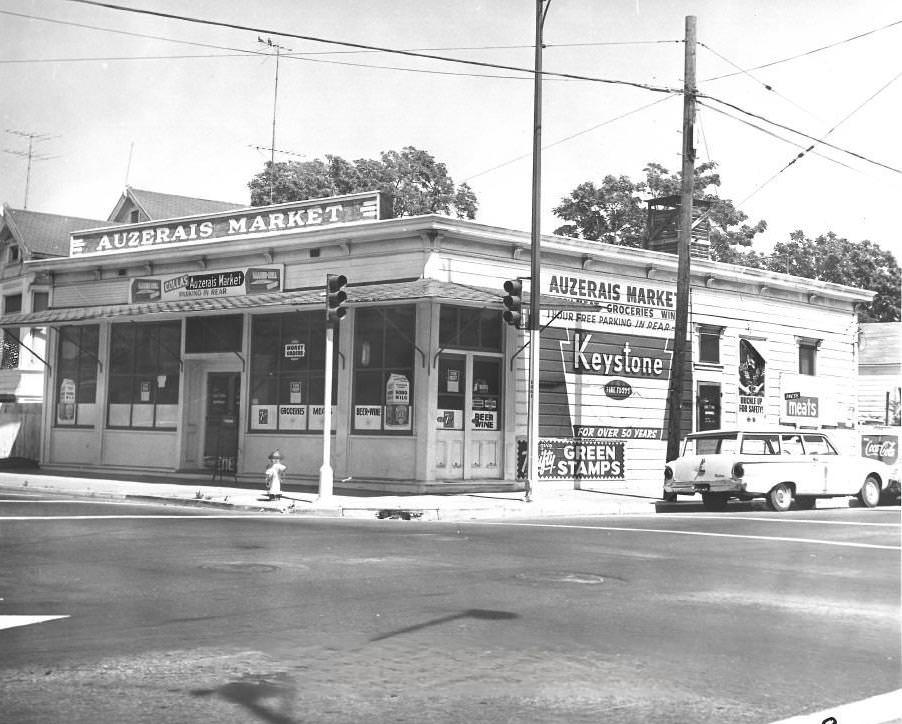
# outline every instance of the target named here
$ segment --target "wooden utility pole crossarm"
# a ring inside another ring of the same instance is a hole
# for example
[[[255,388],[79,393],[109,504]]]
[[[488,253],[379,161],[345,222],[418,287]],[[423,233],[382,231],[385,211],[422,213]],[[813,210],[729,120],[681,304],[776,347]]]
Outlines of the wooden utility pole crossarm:
[[[667,461],[677,458],[682,435],[682,401],[687,381],[687,347],[688,313],[690,289],[690,253],[694,182],[694,127],[696,87],[696,16],[687,16],[685,22],[685,55],[681,197],[679,213],[677,294],[672,371],[667,407],[669,415]]]

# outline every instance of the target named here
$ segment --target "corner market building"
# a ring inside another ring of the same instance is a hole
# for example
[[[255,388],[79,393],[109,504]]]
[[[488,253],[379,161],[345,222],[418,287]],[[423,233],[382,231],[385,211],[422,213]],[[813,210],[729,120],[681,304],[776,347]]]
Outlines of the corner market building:
[[[529,275],[530,234],[434,215],[386,219],[384,198],[371,193],[75,231],[69,237],[69,257],[29,262],[32,271],[50,276],[50,306],[44,311],[3,315],[3,328],[49,326],[40,463],[44,468],[208,476],[216,472],[259,484],[270,451],[279,448],[288,467],[288,481],[316,482],[322,461],[325,364],[324,284],[327,273],[346,275],[349,313],[336,330],[331,419],[334,478],[353,478],[353,487],[420,492],[516,485],[523,460],[527,410],[527,335],[501,322],[503,281]],[[666,445],[666,400],[670,377],[676,290],[676,256],[546,235],[542,241],[542,338],[540,388],[540,484],[659,496]],[[690,313],[691,363],[682,406],[684,430],[765,424],[835,428],[841,446],[856,449],[856,304],[869,302],[871,292],[698,259],[693,261]]]

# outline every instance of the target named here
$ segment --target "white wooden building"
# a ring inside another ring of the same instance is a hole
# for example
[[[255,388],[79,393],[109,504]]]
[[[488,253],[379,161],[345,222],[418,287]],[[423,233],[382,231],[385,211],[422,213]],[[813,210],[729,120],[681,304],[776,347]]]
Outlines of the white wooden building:
[[[436,215],[390,219],[377,193],[344,197],[110,225],[70,235],[68,257],[27,263],[32,272],[53,278],[49,309],[7,315],[4,326],[48,325],[51,372],[46,376],[41,461],[48,468],[208,475],[217,470],[256,482],[272,449],[279,448],[288,467],[288,480],[314,482],[320,467],[324,416],[325,275],[346,275],[349,314],[337,325],[331,447],[336,480],[352,477],[354,487],[412,491],[517,487],[526,427],[526,334],[501,322],[503,281],[529,275],[530,234]],[[546,235],[542,240],[541,298],[565,302],[570,310],[543,309],[539,483],[659,496],[666,445],[665,404],[670,375],[676,291],[676,256]],[[855,305],[871,300],[871,292],[697,259],[693,261],[690,317],[691,377],[684,394],[683,429],[762,424],[833,428],[843,446],[856,446],[857,368]]]

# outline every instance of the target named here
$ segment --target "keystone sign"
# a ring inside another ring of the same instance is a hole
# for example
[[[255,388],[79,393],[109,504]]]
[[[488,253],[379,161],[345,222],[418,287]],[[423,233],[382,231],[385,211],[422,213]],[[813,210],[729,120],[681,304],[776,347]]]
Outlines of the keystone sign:
[[[76,232],[70,235],[69,257],[92,256],[211,242],[244,237],[249,238],[274,235],[311,228],[387,218],[391,217],[391,201],[378,192],[366,193],[297,202],[162,222],[149,222]]]

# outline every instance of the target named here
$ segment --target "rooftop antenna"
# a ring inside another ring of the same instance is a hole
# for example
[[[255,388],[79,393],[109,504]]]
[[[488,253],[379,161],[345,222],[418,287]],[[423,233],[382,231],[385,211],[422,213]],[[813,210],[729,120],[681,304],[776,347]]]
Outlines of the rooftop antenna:
[[[275,173],[274,162],[274,158],[276,142],[276,126],[278,87],[279,70],[280,50],[291,50],[274,42],[269,38],[265,40],[258,36],[258,42],[266,45],[275,49],[276,63],[274,89],[273,116],[272,123],[272,134],[270,162],[270,204],[273,204],[274,192],[274,177]]]
[[[59,157],[43,154],[35,153],[33,147],[35,141],[41,142],[49,140],[58,136],[9,129],[5,129],[7,133],[20,136],[28,139],[28,148],[27,152],[22,150],[4,149],[4,152],[24,158],[27,158],[27,167],[25,188],[23,208],[27,209],[30,183],[31,166],[33,161],[38,161],[47,160]]]
[[[124,182],[124,186],[128,186],[130,171],[134,147],[134,141],[132,141],[130,147],[130,148]]]

